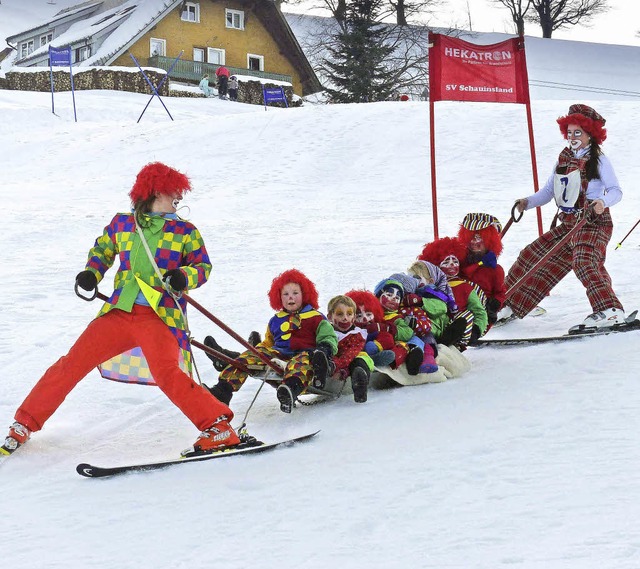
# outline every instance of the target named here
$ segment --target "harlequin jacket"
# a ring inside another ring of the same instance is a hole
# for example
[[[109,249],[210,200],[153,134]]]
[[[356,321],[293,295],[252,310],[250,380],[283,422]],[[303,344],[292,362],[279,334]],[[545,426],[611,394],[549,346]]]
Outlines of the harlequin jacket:
[[[298,352],[315,348],[318,344],[325,343],[331,345],[333,354],[337,354],[338,346],[338,340],[334,329],[325,316],[310,305],[306,305],[293,314],[282,309],[270,319],[262,345],[272,347],[285,356],[290,357]]]
[[[120,213],[115,215],[89,252],[86,268],[94,273],[99,283],[108,269],[118,260],[119,265],[114,278],[114,291],[99,312],[98,317],[114,309],[130,312],[141,289],[136,277],[161,294],[158,306],[154,308],[159,317],[167,324],[181,348],[181,366],[189,374],[191,370],[191,353],[185,323],[174,299],[164,288],[150,261],[136,229],[133,213]],[[143,232],[156,263],[162,274],[171,269],[181,269],[187,279],[187,289],[194,289],[205,283],[211,271],[211,265],[201,234],[193,224],[181,219],[166,219],[161,216],[144,216],[143,221]],[[142,355],[134,349],[103,364],[100,369],[103,376],[120,381],[154,384]],[[180,297],[178,301],[183,312],[186,313],[186,301]]]

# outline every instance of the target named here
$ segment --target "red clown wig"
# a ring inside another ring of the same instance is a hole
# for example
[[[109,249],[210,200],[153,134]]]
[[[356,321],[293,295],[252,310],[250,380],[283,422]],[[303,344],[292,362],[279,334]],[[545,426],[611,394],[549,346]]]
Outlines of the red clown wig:
[[[427,261],[437,266],[446,258],[450,256],[454,256],[462,263],[467,255],[467,246],[457,238],[444,237],[436,240],[425,245],[421,253],[418,257],[418,260]]]
[[[314,309],[318,309],[318,293],[314,284],[301,272],[296,269],[290,269],[282,273],[273,279],[268,295],[271,307],[275,310],[281,310],[283,307],[281,297],[281,292],[285,285],[292,283],[298,284],[302,292],[302,305],[311,305]]]
[[[162,194],[167,195],[179,194],[181,196],[187,191],[191,190],[190,182],[187,176],[174,169],[159,162],[154,162],[143,167],[138,174],[134,185],[129,194],[132,201],[135,204],[154,196]]]
[[[353,290],[346,293],[346,296],[352,299],[356,303],[357,307],[364,306],[365,310],[374,314],[375,322],[384,322],[384,312],[379,300],[372,292],[365,290]]]
[[[594,141],[599,145],[603,143],[607,137],[607,132],[604,127],[606,120],[592,108],[583,104],[575,104],[570,106],[568,114],[557,119],[563,137],[567,139],[568,126],[571,124],[576,124],[589,134]]]

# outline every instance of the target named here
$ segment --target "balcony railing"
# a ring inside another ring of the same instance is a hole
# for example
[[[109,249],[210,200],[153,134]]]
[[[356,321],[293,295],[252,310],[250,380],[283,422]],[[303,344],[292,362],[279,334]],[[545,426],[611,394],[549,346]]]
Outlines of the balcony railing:
[[[170,79],[199,82],[203,75],[207,74],[211,78],[215,78],[215,72],[222,65],[179,59],[170,72]],[[292,83],[292,77],[287,75],[227,66],[225,64],[231,75],[245,75],[267,79]],[[162,56],[153,56],[148,59],[148,66],[163,69],[168,71],[175,59]]]

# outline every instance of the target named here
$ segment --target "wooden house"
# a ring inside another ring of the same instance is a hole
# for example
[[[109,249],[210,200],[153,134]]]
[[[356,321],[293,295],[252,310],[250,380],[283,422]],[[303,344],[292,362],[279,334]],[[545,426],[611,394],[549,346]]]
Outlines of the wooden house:
[[[205,73],[213,76],[219,65],[225,65],[231,73],[243,77],[291,83],[296,94],[305,95],[321,90],[320,83],[283,15],[272,0],[92,0],[60,11],[50,21],[8,37],[6,42],[16,49],[14,66],[48,66],[48,47],[71,47],[73,64],[78,67],[101,66],[134,66],[134,58],[143,66],[158,67],[167,70],[174,64],[170,74],[173,79],[198,82]]]

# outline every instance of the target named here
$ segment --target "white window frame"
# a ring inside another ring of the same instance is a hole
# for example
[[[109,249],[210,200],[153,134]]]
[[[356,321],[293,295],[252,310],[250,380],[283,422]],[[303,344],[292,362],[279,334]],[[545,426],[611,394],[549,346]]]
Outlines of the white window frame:
[[[181,20],[186,22],[195,23],[200,23],[200,7],[199,3],[191,2],[186,2],[184,5],[183,10],[181,14]]]
[[[225,27],[231,29],[244,30],[244,19],[245,21],[244,11],[238,10],[228,9],[228,7],[225,11]]]
[[[150,57],[153,57],[155,55],[166,56],[166,39],[156,38],[151,37],[150,40]],[[161,48],[160,53],[154,54],[154,49],[155,45],[159,45]]]
[[[91,55],[91,46],[89,45],[87,46],[80,46],[74,50],[74,54],[75,62],[79,62],[88,59]]]
[[[207,48],[207,62],[213,64],[222,65],[226,65],[226,52],[224,49],[214,48]],[[216,54],[220,57],[216,58],[220,60],[214,61],[212,54]]]
[[[21,46],[21,58],[24,58],[33,53],[34,49],[34,40],[29,40],[27,41],[22,43]]]
[[[264,71],[264,56],[255,54],[248,53],[247,56],[247,69],[252,70],[252,69],[250,65],[250,59],[255,59],[259,60],[259,67],[258,71]]]
[[[198,48],[194,47],[193,50],[194,72],[198,75],[202,75],[202,67],[201,63],[204,63],[205,59],[205,48]]]
[[[53,33],[49,33],[44,35],[40,36],[40,47],[46,45],[52,41],[53,37]]]

